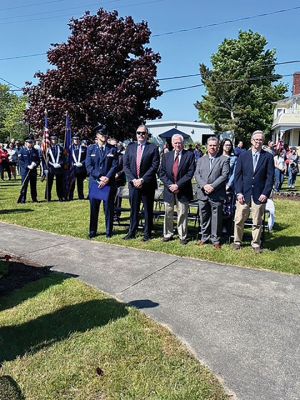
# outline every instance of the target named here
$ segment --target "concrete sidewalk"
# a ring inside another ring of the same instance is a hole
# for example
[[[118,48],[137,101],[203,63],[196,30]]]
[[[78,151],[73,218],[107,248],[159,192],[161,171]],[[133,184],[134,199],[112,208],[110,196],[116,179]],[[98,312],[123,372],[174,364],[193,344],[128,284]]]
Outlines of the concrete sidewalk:
[[[114,296],[123,301],[134,305],[159,322],[165,324],[194,351],[195,355],[223,380],[227,388],[241,400],[300,400],[300,325],[299,321],[300,289],[300,277],[270,272],[232,267],[156,253],[125,248],[113,245],[61,236],[7,224],[0,223],[0,250],[45,265],[53,266],[53,270],[76,274],[82,280]]]

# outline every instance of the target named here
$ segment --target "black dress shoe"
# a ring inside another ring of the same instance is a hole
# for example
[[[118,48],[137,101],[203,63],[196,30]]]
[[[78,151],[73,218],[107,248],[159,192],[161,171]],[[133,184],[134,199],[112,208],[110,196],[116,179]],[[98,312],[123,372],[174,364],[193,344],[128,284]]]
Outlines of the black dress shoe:
[[[150,241],[152,238],[151,236],[144,236],[142,240],[144,242]]]
[[[89,234],[89,238],[92,239],[96,237],[96,233],[94,232],[90,232]]]
[[[188,240],[186,237],[185,239],[181,239],[180,242],[181,245],[185,245],[188,244]]]
[[[128,233],[124,238],[123,236],[123,240],[130,240],[135,239],[135,235]]]

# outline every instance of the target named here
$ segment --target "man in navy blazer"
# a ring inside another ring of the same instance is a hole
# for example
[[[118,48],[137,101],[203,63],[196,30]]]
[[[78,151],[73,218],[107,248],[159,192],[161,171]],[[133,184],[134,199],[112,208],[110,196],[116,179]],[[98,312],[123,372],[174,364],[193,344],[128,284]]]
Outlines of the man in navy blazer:
[[[154,144],[148,143],[148,128],[144,125],[140,125],[136,131],[137,142],[129,144],[124,155],[124,170],[127,178],[129,189],[129,197],[131,209],[130,220],[130,225],[128,234],[124,238],[124,240],[134,239],[139,225],[139,213],[141,201],[143,203],[145,224],[144,225],[144,236],[143,241],[147,241],[151,239],[153,223],[153,210],[155,189],[157,188],[157,182],[156,173],[159,167],[160,161],[158,147]]]
[[[193,198],[193,191],[191,181],[193,177],[195,169],[195,158],[193,153],[184,149],[184,140],[181,134],[174,134],[171,139],[174,150],[163,154],[160,171],[160,178],[164,185],[165,218],[164,219],[163,241],[166,242],[173,239],[174,217],[174,209],[175,203],[177,210],[177,229],[180,243],[184,245],[188,242],[187,238],[188,228],[188,215],[189,203]]]
[[[234,249],[239,250],[241,247],[244,230],[244,224],[249,216],[251,207],[252,218],[253,222],[252,231],[252,240],[251,244],[256,254],[262,252],[261,245],[262,222],[267,200],[271,193],[273,187],[274,175],[274,162],[272,154],[262,149],[265,137],[262,131],[257,130],[252,134],[251,141],[252,145],[250,150],[242,153],[238,159],[235,172],[235,189],[237,197],[235,218],[234,235]]]
[[[106,186],[110,187],[108,198],[104,202],[106,229],[106,237],[108,238],[112,237],[114,208],[114,201],[116,190],[115,181],[115,177],[118,167],[117,149],[109,144],[107,142],[108,135],[105,126],[100,125],[96,129],[96,143],[88,147],[85,163],[86,169],[89,176],[89,187],[91,187],[96,181],[100,189]],[[97,233],[99,211],[101,200],[94,198],[89,195],[90,203],[90,222],[89,235],[90,239],[94,238]]]

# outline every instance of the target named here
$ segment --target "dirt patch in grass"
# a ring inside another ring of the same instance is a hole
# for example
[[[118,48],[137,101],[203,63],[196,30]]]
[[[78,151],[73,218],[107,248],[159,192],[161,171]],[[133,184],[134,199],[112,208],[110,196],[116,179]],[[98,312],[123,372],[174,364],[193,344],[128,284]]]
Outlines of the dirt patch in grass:
[[[11,256],[6,254],[0,253],[0,262],[6,266],[6,271],[4,275],[0,278],[0,297],[8,294],[16,289],[20,289],[26,284],[40,279],[46,276],[50,273],[50,267],[42,267],[30,261]]]
[[[286,191],[284,192],[274,193],[274,199],[291,200],[296,201],[300,201],[300,192],[290,191]]]

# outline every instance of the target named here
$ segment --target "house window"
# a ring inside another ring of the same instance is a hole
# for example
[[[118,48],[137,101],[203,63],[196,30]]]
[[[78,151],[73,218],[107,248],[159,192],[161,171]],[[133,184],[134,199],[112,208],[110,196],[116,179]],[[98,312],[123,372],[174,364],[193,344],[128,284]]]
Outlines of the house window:
[[[285,109],[283,108],[278,108],[276,111],[276,117],[278,117],[284,113],[285,113]]]

